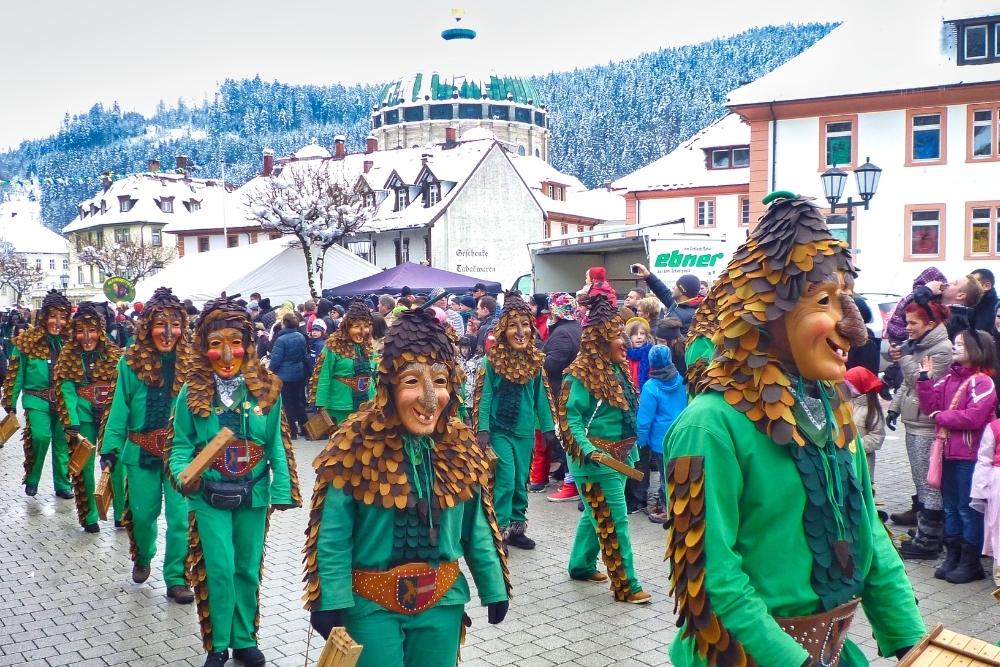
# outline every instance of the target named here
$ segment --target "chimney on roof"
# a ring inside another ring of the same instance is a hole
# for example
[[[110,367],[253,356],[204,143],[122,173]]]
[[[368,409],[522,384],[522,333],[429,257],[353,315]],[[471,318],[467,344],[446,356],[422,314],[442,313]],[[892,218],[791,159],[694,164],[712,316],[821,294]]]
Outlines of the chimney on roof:
[[[263,150],[263,162],[261,176],[267,177],[271,176],[273,169],[274,151],[268,148]]]
[[[368,173],[369,173],[374,164],[374,160],[365,160],[363,164],[363,173],[367,174]]]
[[[345,142],[346,140],[344,135],[339,135],[339,134],[334,137],[335,149],[334,159],[343,159],[345,155]]]
[[[186,155],[180,154],[176,156],[176,169],[177,173],[186,174],[188,165],[188,159]]]
[[[450,148],[454,147],[457,143],[457,128],[453,126],[450,126],[445,129],[445,148]]]
[[[148,172],[156,173],[160,171],[160,162],[158,158],[152,158],[148,160]]]
[[[112,172],[106,171],[101,174],[100,178],[104,192],[108,191],[111,186],[113,182]]]
[[[432,154],[428,153],[424,153],[422,154],[421,155],[421,162],[423,166],[427,165],[428,161],[432,156]]]
[[[378,149],[378,141],[376,137],[372,136],[368,136],[366,144],[366,154],[370,154],[376,152]]]

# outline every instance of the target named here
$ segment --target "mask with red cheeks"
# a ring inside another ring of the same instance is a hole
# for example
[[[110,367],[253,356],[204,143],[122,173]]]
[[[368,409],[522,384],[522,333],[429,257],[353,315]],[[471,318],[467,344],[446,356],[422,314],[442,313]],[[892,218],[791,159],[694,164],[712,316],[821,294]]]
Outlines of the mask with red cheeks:
[[[207,349],[205,354],[210,363],[214,373],[221,378],[228,379],[236,376],[241,371],[246,351],[244,345],[243,334],[242,330],[232,327],[226,327],[210,332],[207,337]]]
[[[174,350],[182,333],[182,322],[180,314],[175,311],[167,310],[153,316],[151,324],[151,332],[153,344],[159,352],[166,353]]]
[[[98,326],[89,322],[79,322],[74,325],[74,335],[75,339],[80,345],[83,350],[89,352],[96,349],[99,338]]]

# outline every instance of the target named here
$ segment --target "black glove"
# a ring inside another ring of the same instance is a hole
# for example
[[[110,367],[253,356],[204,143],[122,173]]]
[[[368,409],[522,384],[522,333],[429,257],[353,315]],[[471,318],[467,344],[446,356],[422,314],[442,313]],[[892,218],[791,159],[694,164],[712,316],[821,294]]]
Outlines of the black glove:
[[[491,603],[487,605],[488,611],[488,623],[494,625],[501,623],[504,619],[509,608],[509,601],[503,601]]]
[[[560,443],[555,431],[550,431],[542,434],[543,441],[546,445],[550,456],[556,457],[562,451]]]
[[[491,438],[489,432],[485,431],[479,431],[476,435],[476,439],[478,446],[484,450],[491,447]]]
[[[899,413],[895,411],[889,410],[886,416],[886,426],[892,431],[896,431],[897,421],[899,417]]]
[[[115,467],[117,463],[117,455],[113,452],[105,454],[100,455],[100,466],[102,470],[106,468],[108,470],[113,472]]]
[[[68,441],[75,441],[79,436],[80,430],[80,426],[68,426],[64,429]]]
[[[589,463],[597,465],[595,461],[593,459],[593,454],[596,453],[592,451],[587,453],[583,455],[583,458],[585,463]]]
[[[271,507],[275,510],[279,511],[283,511],[296,508],[300,506],[293,503],[286,504],[282,504],[272,504]]]
[[[902,660],[906,655],[913,647],[913,645],[902,648],[895,652],[895,656],[898,660]]]
[[[334,627],[343,627],[343,612],[340,610],[326,610],[324,611],[313,611],[310,615],[310,624],[324,639],[328,638],[330,633]]]

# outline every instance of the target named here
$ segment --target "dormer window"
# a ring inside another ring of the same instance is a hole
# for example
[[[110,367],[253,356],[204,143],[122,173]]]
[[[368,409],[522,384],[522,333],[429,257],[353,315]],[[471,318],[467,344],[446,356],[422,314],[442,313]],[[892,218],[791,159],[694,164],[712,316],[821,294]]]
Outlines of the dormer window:
[[[132,208],[136,202],[136,200],[132,199],[129,196],[126,195],[118,197],[119,203],[119,210],[123,213],[131,211]]]
[[[565,186],[553,183],[543,183],[543,193],[549,198],[558,201],[565,201],[566,195]]]
[[[183,203],[188,212],[193,213],[201,209],[201,201],[192,199]]]
[[[707,167],[712,170],[739,168],[744,168],[749,166],[749,146],[731,146],[729,147],[723,147],[706,149],[707,159]]]
[[[166,197],[158,201],[160,210],[164,213],[168,213],[172,214],[174,212],[173,207],[173,197]]]
[[[956,22],[958,37],[958,65],[970,65],[1000,62],[1000,17],[986,17]]]
[[[403,186],[395,188],[395,194],[396,198],[395,202],[394,211],[403,211],[409,204],[409,195],[408,188]]]
[[[439,182],[429,181],[424,185],[424,207],[432,207],[440,201],[441,197],[441,190]]]
[[[372,191],[368,191],[363,194],[363,201],[365,207],[372,207],[372,208],[376,206],[376,194]]]

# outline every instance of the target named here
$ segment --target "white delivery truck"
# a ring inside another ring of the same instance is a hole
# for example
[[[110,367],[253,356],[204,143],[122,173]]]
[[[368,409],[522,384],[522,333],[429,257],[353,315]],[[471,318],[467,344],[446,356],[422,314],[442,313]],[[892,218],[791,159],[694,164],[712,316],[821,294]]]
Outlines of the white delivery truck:
[[[626,294],[632,287],[644,283],[631,272],[631,264],[643,263],[672,289],[680,275],[691,273],[711,284],[728,263],[732,254],[744,238],[728,238],[724,233],[671,231],[677,227],[683,228],[684,218],[674,221],[638,226],[599,226],[591,231],[551,238],[527,244],[532,264],[532,273],[519,276],[514,287],[525,294],[560,292],[574,293],[583,286],[586,269],[595,266],[605,266],[607,277],[620,296]]]

